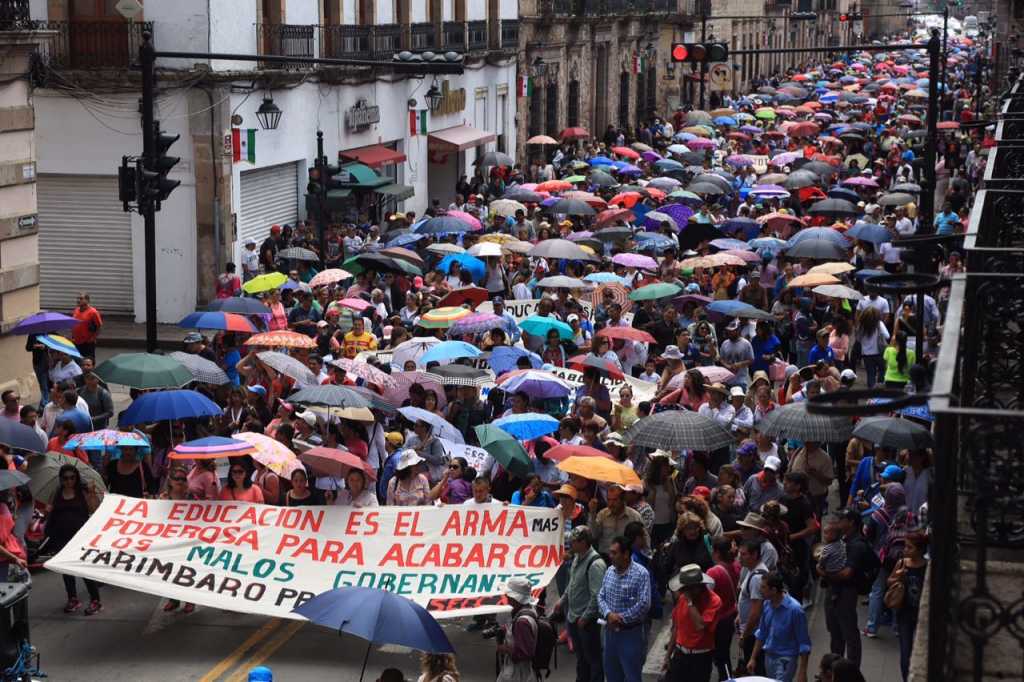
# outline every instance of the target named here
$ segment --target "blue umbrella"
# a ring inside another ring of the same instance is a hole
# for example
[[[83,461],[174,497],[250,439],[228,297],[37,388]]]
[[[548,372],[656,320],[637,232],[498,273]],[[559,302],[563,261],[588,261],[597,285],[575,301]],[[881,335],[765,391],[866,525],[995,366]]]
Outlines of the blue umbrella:
[[[827,196],[831,198],[842,199],[856,203],[860,201],[859,195],[853,190],[846,188],[837,187],[828,191]]]
[[[435,234],[446,233],[467,232],[472,230],[472,227],[466,222],[455,217],[446,215],[441,215],[429,219],[413,227],[413,232],[421,234]]]
[[[729,234],[735,234],[738,238],[749,239],[755,238],[761,231],[761,225],[754,219],[743,217],[736,217],[723,222],[719,227],[722,232]]]
[[[393,644],[431,653],[454,653],[454,648],[441,627],[426,609],[407,598],[388,591],[364,587],[344,587],[328,591],[316,596],[293,610],[313,623],[362,638],[371,644]],[[368,645],[360,678],[363,679],[371,647]]]
[[[479,281],[483,279],[486,273],[486,264],[481,260],[467,253],[446,254],[435,269],[440,271],[447,275],[449,271],[452,262],[458,262],[462,268],[469,270],[475,281]]]
[[[0,442],[12,449],[19,449],[37,453],[46,453],[47,445],[45,440],[39,436],[35,429],[13,420],[0,418]]]
[[[663,173],[673,171],[680,171],[685,169],[685,166],[681,163],[672,159],[661,159],[653,164],[658,171]]]
[[[614,165],[616,162],[609,158],[604,156],[594,156],[588,160],[591,166],[604,165]]]
[[[531,398],[538,399],[567,398],[572,392],[574,387],[549,372],[542,372],[529,371],[514,377],[505,382],[502,387],[509,395],[523,390]],[[513,415],[518,417],[527,415]],[[505,419],[512,419],[511,416]]]
[[[507,346],[498,346],[493,349],[489,359],[489,363],[496,376],[518,369],[517,363],[520,357],[528,357],[532,368],[539,369],[543,364],[542,360],[538,354],[520,348]]]
[[[559,429],[559,420],[546,414],[531,413],[515,414],[495,420],[492,424],[520,440],[529,440],[553,433]]]
[[[519,322],[519,328],[532,336],[546,337],[549,330],[554,329],[558,331],[561,339],[566,340],[570,340],[574,337],[574,333],[570,325],[555,318],[537,315],[533,315]]]
[[[748,241],[748,245],[763,255],[768,254],[773,256],[786,248],[786,241],[772,237],[762,237]]]
[[[788,249],[805,240],[812,239],[823,239],[831,242],[841,248],[848,248],[849,242],[844,235],[831,228],[815,227],[817,228],[806,228],[801,230],[788,240],[787,245]]]
[[[846,235],[858,240],[870,242],[874,244],[879,244],[893,241],[893,235],[889,232],[887,228],[881,225],[868,223],[858,223],[847,231]]]
[[[733,300],[721,300],[713,302],[707,306],[707,310],[725,317],[739,317],[755,319],[764,319],[769,320],[774,319],[772,315],[749,304]]]
[[[46,334],[70,329],[78,324],[78,320],[74,318],[61,313],[45,311],[41,311],[23,319],[7,333],[14,335]]]
[[[170,390],[147,393],[140,396],[119,416],[119,425],[123,426],[144,423],[192,418],[219,416],[223,411],[218,405],[203,395],[194,390]]]
[[[475,346],[463,341],[452,340],[454,341],[445,341],[433,346],[417,360],[418,364],[424,365],[434,361],[442,363],[462,358],[471,358],[481,356],[481,351]]]
[[[676,242],[663,234],[652,232],[641,232],[634,235],[634,240],[639,242],[639,249],[642,250],[653,247],[657,252],[671,247],[676,247]],[[589,276],[584,278],[588,280]]]
[[[714,124],[718,126],[737,126],[737,121],[731,117],[727,116],[720,116],[713,119]]]
[[[586,281],[601,284],[612,282],[624,286],[631,286],[630,282],[625,278],[619,276],[611,272],[598,272],[587,275],[583,279]],[[641,233],[647,235],[655,235],[658,233]],[[670,242],[672,241],[663,235],[658,235],[661,236]]]
[[[427,236],[423,234],[411,233],[407,233],[398,236],[390,240],[386,244],[388,248],[406,246],[418,242]]]
[[[747,242],[736,239],[726,238],[711,240],[710,245],[722,250],[732,249],[733,250],[750,250],[750,246]]]

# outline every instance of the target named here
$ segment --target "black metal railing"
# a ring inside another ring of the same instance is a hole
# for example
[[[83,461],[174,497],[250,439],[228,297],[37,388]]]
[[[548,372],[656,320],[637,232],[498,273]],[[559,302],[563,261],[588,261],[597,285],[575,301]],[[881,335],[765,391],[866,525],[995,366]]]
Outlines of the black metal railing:
[[[51,68],[81,69],[128,68],[137,57],[143,33],[149,31],[156,43],[153,22],[138,22],[116,21],[112,22],[58,21],[38,21],[30,23],[32,28],[51,32],[51,36],[39,48]]]
[[[445,50],[464,51],[466,48],[466,39],[467,35],[465,22],[449,21],[442,24],[442,36],[443,46]]]
[[[437,26],[433,23],[428,23],[424,22],[411,24],[410,29],[410,49],[419,51],[437,49]]]
[[[355,58],[371,53],[372,30],[371,26],[345,25],[320,26],[321,40],[321,52],[323,56],[330,58]]]
[[[317,25],[271,24],[256,24],[257,48],[260,54],[301,58],[306,57],[311,58],[315,56]],[[278,64],[272,65],[262,65],[262,68],[288,68]],[[300,64],[291,68],[303,68]]]
[[[30,21],[30,5],[29,0],[0,0],[0,30],[11,30],[26,27]]]
[[[469,52],[484,51],[488,48],[488,24],[487,20],[476,20],[468,22],[468,41],[467,48]]]
[[[1009,188],[1024,180],[1024,163],[1018,161],[1017,136],[1004,125],[991,154],[983,190],[977,193],[964,240],[967,274],[955,276],[951,286],[930,403],[937,443],[929,518],[932,536],[929,591],[927,679],[979,682],[990,679],[1024,680],[1024,630],[1020,626],[1024,605],[1020,595],[1020,577],[1024,560],[1024,402],[1024,191]],[[1012,97],[1003,111],[1004,122],[1024,115],[1024,97]],[[1018,82],[1011,94],[1024,90]]]
[[[503,50],[514,50],[518,48],[519,38],[519,21],[512,19],[502,19],[500,27],[501,31],[500,38],[500,48]]]

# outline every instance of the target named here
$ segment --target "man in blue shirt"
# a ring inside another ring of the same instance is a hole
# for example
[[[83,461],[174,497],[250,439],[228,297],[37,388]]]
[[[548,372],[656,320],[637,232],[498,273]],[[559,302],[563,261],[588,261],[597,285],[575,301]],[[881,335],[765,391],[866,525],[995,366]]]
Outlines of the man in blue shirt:
[[[780,682],[807,682],[808,660],[811,646],[806,615],[800,603],[786,593],[784,580],[779,573],[766,575],[761,582],[761,594],[763,598],[763,609],[758,627],[755,633],[756,641],[752,654],[747,664],[747,671],[752,673],[757,656],[764,650],[766,672],[769,677]]]
[[[952,204],[948,201],[943,204],[942,211],[934,218],[934,225],[936,229],[935,234],[939,236],[951,235],[955,233],[958,227],[961,227],[959,216],[952,210]]]
[[[606,571],[598,597],[598,611],[605,622],[603,663],[607,682],[641,682],[643,665],[646,653],[645,646],[644,625],[651,600],[650,576],[647,570],[631,559],[632,550],[629,541],[620,535],[614,539],[609,549],[609,555],[612,565]]]

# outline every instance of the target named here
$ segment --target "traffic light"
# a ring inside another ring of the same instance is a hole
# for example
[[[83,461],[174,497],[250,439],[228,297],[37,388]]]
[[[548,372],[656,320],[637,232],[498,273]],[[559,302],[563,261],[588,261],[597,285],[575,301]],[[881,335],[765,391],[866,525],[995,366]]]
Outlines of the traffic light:
[[[806,11],[792,12],[789,17],[791,21],[816,21],[818,17],[815,12]]]
[[[850,20],[849,15],[845,14],[840,14],[839,17],[839,21],[842,23],[848,22]]]
[[[180,135],[167,135],[160,132],[159,122],[154,122],[154,152],[152,158],[143,158],[137,163],[136,176],[136,199],[141,203],[148,201],[154,202],[154,209],[159,211],[161,202],[167,199],[171,192],[181,184],[179,180],[173,180],[168,177],[169,172],[180,162],[180,157],[170,156],[166,153],[172,145],[180,139]]]
[[[136,199],[137,182],[136,175],[136,168],[131,162],[131,157],[123,156],[121,165],[118,171],[118,183],[119,199],[122,203],[124,212],[128,212],[131,210],[129,204],[135,203]]]
[[[333,177],[340,172],[340,166],[334,166],[327,164],[319,165],[309,168],[309,180],[307,184],[306,205],[307,213],[314,215],[319,215],[322,200],[324,210],[328,212],[342,210],[351,191],[343,188],[341,183]]]
[[[728,61],[728,44],[724,43],[673,43],[671,47],[671,61],[676,62],[699,64]]]

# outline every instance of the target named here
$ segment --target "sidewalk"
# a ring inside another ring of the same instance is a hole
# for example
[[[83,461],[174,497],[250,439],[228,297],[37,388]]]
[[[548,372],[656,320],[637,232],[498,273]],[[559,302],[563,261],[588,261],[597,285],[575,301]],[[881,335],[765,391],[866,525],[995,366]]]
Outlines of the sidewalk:
[[[122,317],[104,316],[104,323],[99,336],[98,348],[110,348],[127,349],[144,351],[146,344],[146,325],[142,323],[137,323],[130,317]],[[166,351],[181,350],[181,341],[186,333],[190,331],[171,324],[157,324],[158,348]]]

